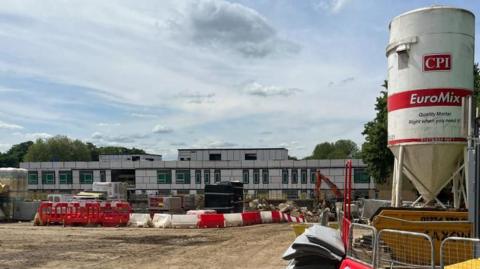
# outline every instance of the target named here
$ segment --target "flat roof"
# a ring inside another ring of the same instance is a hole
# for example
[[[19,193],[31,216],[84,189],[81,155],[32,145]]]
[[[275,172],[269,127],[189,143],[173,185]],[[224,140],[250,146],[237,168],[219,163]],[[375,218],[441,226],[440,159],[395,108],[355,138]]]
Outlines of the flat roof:
[[[189,150],[190,151],[194,150],[196,151],[215,150],[288,150],[285,148],[187,148],[185,149],[178,149],[178,151],[185,151]]]
[[[99,156],[163,156],[160,154],[147,154],[149,153],[142,154],[144,153],[140,154],[123,153],[121,154],[99,154]]]

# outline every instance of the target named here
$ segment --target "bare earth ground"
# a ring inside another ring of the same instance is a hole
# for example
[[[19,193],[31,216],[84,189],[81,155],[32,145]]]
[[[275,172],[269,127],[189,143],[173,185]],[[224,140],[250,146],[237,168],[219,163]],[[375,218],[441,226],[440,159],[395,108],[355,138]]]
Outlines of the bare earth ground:
[[[167,229],[145,228],[93,228],[50,226],[36,227],[29,223],[15,223],[13,224],[0,224],[0,268],[22,269],[27,268],[133,268],[138,269],[165,268],[285,268],[287,263],[280,258],[295,237],[289,224],[267,224],[241,227],[218,229]]]

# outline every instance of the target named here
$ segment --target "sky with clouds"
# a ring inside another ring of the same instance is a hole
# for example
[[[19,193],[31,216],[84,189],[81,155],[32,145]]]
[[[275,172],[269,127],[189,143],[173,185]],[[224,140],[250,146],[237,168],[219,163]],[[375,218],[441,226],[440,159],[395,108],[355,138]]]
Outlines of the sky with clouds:
[[[240,1],[206,0],[165,1],[149,0],[132,1],[62,0],[2,0],[0,6],[0,151],[6,151],[12,144],[60,134],[101,145],[117,145],[142,148],[151,153],[163,154],[165,159],[176,159],[176,148],[211,147],[287,147],[292,156],[303,157],[309,155],[317,142],[351,139],[361,145],[363,125],[374,117],[374,104],[386,75],[385,49],[388,38],[388,23],[394,16],[409,10],[433,4],[445,4],[466,8],[480,15],[480,4],[475,1],[399,1],[309,0],[299,1],[248,0]]]

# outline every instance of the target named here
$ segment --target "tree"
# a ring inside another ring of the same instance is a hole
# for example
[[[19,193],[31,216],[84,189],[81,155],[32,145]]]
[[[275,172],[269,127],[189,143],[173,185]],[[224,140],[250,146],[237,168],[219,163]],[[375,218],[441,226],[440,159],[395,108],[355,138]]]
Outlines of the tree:
[[[311,156],[304,158],[307,159],[339,159],[352,158],[358,155],[358,147],[354,141],[342,139],[337,141],[333,143],[328,142],[324,142],[317,145],[316,146]]]
[[[91,161],[91,153],[89,148],[86,144],[79,140],[73,140],[65,136],[56,136],[51,138],[45,139],[37,139],[29,148],[24,158],[25,161],[33,162],[46,161]]]
[[[376,100],[375,109],[377,112],[375,118],[371,121],[365,124],[364,130],[361,134],[365,136],[365,141],[362,147],[362,158],[367,166],[367,170],[377,183],[382,183],[386,182],[392,171],[394,158],[392,153],[387,146],[388,139],[387,122],[387,91],[384,90],[380,92],[380,96]],[[389,84],[385,80],[383,86],[386,90]]]
[[[477,62],[474,66],[474,90],[473,94],[476,106],[476,107],[480,107],[480,71],[478,65],[478,63]]]
[[[0,152],[0,167],[18,167],[20,162],[22,161],[29,148],[33,143],[32,141],[28,141],[26,142],[20,143],[12,146],[7,152],[2,154]]]

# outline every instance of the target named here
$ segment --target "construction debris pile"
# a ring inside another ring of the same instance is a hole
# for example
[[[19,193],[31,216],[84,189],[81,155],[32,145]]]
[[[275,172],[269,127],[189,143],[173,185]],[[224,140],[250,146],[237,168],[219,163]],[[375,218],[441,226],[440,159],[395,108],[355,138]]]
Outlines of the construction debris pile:
[[[292,216],[296,217],[303,216],[307,222],[313,222],[318,223],[322,218],[329,219],[334,216],[333,215],[328,208],[323,209],[316,209],[310,210],[306,207],[301,207],[297,205],[294,201],[288,201],[281,203],[276,206],[272,204],[267,202],[267,200],[263,199],[255,199],[249,202],[249,210],[268,211],[274,210],[278,210],[282,213],[286,213]]]

